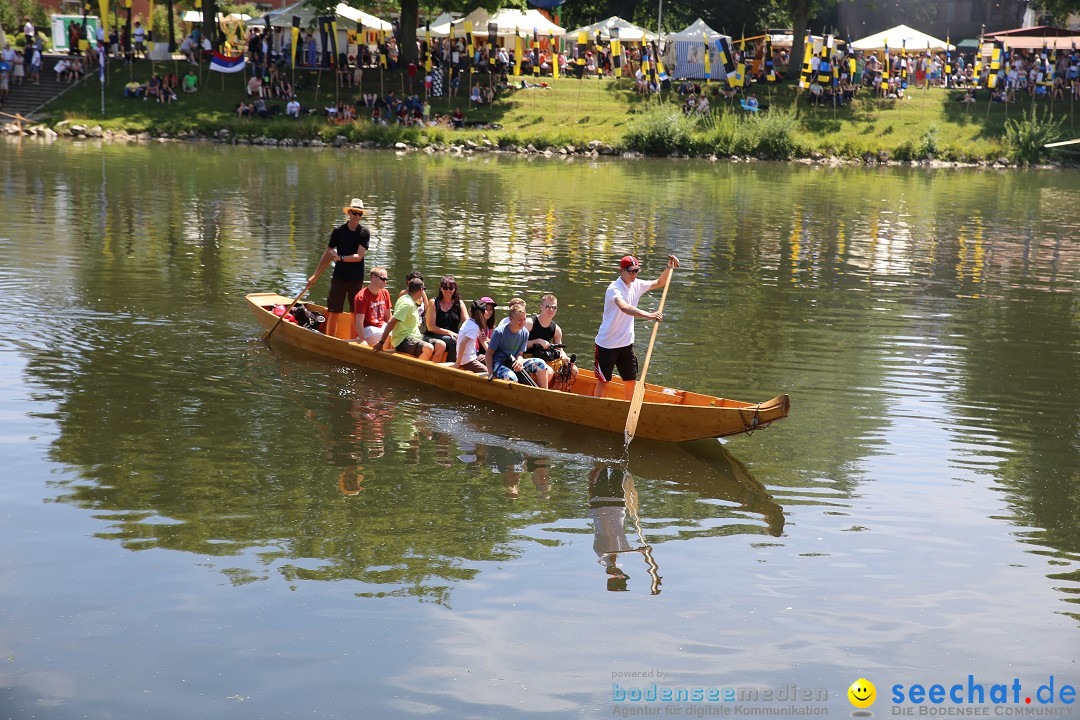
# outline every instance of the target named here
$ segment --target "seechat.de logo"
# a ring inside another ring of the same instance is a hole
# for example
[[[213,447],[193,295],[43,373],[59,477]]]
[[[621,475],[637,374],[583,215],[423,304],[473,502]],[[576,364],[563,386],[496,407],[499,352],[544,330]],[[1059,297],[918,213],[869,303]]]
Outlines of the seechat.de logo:
[[[849,700],[854,707],[864,711],[872,705],[876,699],[876,688],[872,683],[864,678],[860,678],[850,685],[847,693]],[[871,712],[858,712],[851,714],[861,716],[868,715],[872,716]]]

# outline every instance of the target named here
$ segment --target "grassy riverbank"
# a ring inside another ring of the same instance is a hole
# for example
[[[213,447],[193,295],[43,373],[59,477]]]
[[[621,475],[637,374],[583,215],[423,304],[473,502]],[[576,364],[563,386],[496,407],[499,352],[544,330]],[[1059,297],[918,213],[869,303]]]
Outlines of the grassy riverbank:
[[[398,142],[420,145],[489,138],[494,144],[543,147],[582,146],[596,140],[618,149],[646,150],[655,154],[750,155],[785,158],[818,154],[856,159],[872,156],[904,161],[929,157],[959,161],[995,160],[1011,151],[1004,138],[1007,119],[1018,119],[1032,108],[1030,99],[1007,105],[987,103],[984,90],[978,104],[960,103],[962,92],[937,88],[910,91],[910,99],[901,102],[860,96],[852,106],[837,109],[810,106],[792,85],[754,86],[761,103],[770,107],[771,122],[747,119],[739,108],[716,98],[711,116],[693,122],[669,117],[683,99],[674,92],[647,101],[635,92],[631,80],[545,79],[551,88],[518,90],[502,94],[491,107],[469,107],[467,77],[457,98],[432,100],[432,114],[443,114],[461,106],[468,122],[490,126],[471,129],[374,127],[363,114],[358,122],[342,125],[314,115],[297,120],[282,118],[238,118],[232,110],[244,96],[245,75],[204,74],[203,88],[171,105],[122,98],[122,87],[131,78],[145,82],[152,70],[149,61],[130,67],[114,63],[105,93],[105,115],[101,111],[101,88],[94,76],[51,103],[43,112],[51,125],[63,120],[101,125],[103,129],[132,133],[212,135],[227,128],[232,136],[330,140],[341,134],[353,142],[371,140],[383,145]],[[331,73],[298,73],[304,86],[296,91],[302,106],[320,108],[341,99],[352,102],[360,96],[358,88],[335,90]],[[401,74],[368,70],[364,75],[363,92],[407,92]],[[1053,106],[1064,136],[1074,137],[1072,104],[1059,101]],[[187,62],[156,63],[157,72],[186,73]],[[1051,103],[1040,98],[1035,105],[1048,111]],[[476,74],[472,82],[486,83],[488,75]]]

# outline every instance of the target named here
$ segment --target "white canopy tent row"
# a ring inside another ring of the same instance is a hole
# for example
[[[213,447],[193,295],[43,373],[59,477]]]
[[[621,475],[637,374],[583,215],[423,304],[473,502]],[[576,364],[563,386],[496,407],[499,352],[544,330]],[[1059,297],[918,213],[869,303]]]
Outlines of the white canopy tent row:
[[[270,25],[275,28],[291,28],[293,16],[298,16],[300,20],[300,28],[306,29],[316,24],[318,14],[303,1],[298,2],[278,10],[271,11],[262,16],[248,20],[244,23],[249,27],[264,27],[266,23],[266,18],[270,17]],[[339,3],[335,9],[335,17],[340,30],[355,30],[356,23],[361,23],[365,30],[392,32],[391,24],[365,12],[351,7],[343,3]]]
[[[489,14],[484,8],[478,8],[456,21],[430,25],[430,33],[432,38],[445,38],[450,36],[452,27],[454,37],[463,37],[465,32],[465,22],[471,22],[474,35],[482,38],[487,36],[489,22],[497,23],[497,37],[531,36],[535,30],[541,37],[553,36],[560,37],[565,35],[566,31],[549,20],[537,10],[501,9]],[[422,26],[416,30],[419,38],[425,37],[428,31],[428,26]]]
[[[306,5],[305,0],[300,1],[280,9],[270,11],[262,16],[246,20],[244,24],[250,28],[265,28],[268,18],[271,27],[282,31],[275,41],[275,49],[282,50],[286,45],[291,43],[291,37],[288,31],[293,25],[293,18],[298,16],[301,29],[305,34],[312,29],[317,52],[321,54],[323,50],[320,34],[317,30],[319,13]],[[344,52],[354,52],[349,46],[349,33],[355,31],[359,23],[366,33],[384,31],[391,34],[394,28],[390,23],[340,2],[335,8],[334,16],[337,24],[338,46]],[[301,37],[301,47],[304,41]]]
[[[219,22],[246,22],[250,20],[251,16],[240,13],[233,13],[227,14],[218,13],[218,18]],[[183,22],[196,23],[203,23],[203,15],[201,11],[197,10],[188,10],[182,14],[181,19]]]
[[[898,51],[903,47],[909,52],[936,52],[956,49],[955,45],[948,44],[939,39],[904,25],[899,25],[852,42],[852,49],[866,51],[884,50],[886,46],[892,51]]]
[[[727,38],[730,42],[730,37],[715,31],[700,18],[679,33],[668,33],[665,37],[666,46],[664,56],[664,62],[671,77],[678,79],[705,79],[705,53],[707,48],[709,55],[711,79],[726,79],[726,73],[721,62],[717,41],[721,38]]]
[[[602,42],[609,42],[611,38],[611,32],[613,28],[618,28],[619,41],[624,42],[641,42],[645,40],[651,42],[659,39],[656,34],[616,16],[595,23],[571,30],[566,33],[569,38],[574,39],[583,31],[592,43],[599,32]]]

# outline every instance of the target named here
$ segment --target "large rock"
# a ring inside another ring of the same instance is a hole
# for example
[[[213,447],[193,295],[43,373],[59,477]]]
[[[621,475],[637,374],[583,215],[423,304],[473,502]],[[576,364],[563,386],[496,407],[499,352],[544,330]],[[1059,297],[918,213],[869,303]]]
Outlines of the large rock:
[[[348,138],[343,135],[336,135],[333,141],[333,147],[338,148],[342,147],[348,143]]]

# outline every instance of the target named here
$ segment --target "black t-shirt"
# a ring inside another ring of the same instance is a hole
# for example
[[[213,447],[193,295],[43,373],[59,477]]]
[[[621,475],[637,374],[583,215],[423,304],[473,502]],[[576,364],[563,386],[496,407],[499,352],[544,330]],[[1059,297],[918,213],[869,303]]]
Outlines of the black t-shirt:
[[[357,253],[358,249],[362,246],[365,250],[369,247],[370,233],[366,227],[359,224],[356,231],[350,230],[347,222],[333,230],[327,246],[335,249],[339,256],[349,256]],[[358,262],[336,262],[332,277],[341,280],[365,280],[365,260]]]

